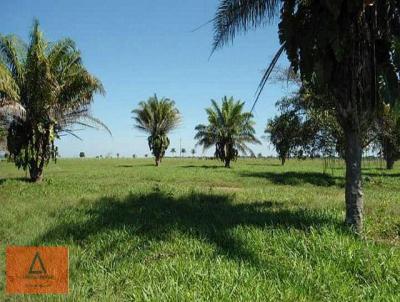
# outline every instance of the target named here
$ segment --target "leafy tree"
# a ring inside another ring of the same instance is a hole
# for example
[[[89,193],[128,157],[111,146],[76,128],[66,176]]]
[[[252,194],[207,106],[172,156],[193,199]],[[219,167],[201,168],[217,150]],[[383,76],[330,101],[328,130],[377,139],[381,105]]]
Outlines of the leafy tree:
[[[0,99],[8,104],[18,105],[19,110],[24,112],[22,117],[14,117],[8,129],[7,143],[10,156],[18,168],[29,169],[31,181],[41,181],[44,167],[51,158],[56,159],[57,155],[57,148],[55,144],[55,139],[60,137],[61,133],[73,134],[73,125],[75,124],[93,127],[100,126],[108,130],[106,126],[89,114],[89,109],[95,93],[105,93],[101,82],[89,73],[83,65],[80,53],[72,40],[66,39],[53,43],[46,41],[36,20],[31,33],[31,39],[28,45],[14,36],[0,36]]]
[[[221,107],[213,100],[211,100],[212,106],[206,109],[208,117],[208,125],[198,125],[195,129],[197,132],[194,138],[198,140],[198,144],[207,149],[215,145],[215,156],[225,163],[225,167],[230,167],[230,162],[236,159],[240,151],[245,155],[248,153],[255,155],[250,148],[245,144],[250,143],[260,143],[255,136],[255,131],[253,127],[254,123],[252,119],[252,114],[248,112],[243,112],[244,102],[234,100],[233,97],[227,98],[226,96],[222,98],[222,103]]]
[[[195,156],[196,152],[196,150],[195,149],[191,149],[191,153],[193,157]]]
[[[358,233],[362,231],[363,205],[361,179],[362,137],[376,117],[382,105],[381,99],[378,95],[379,89],[378,78],[382,76],[393,90],[398,92],[398,72],[394,65],[393,47],[394,39],[400,38],[400,0],[329,1],[263,0],[221,0],[215,19],[215,35],[214,50],[233,39],[238,32],[245,31],[264,24],[280,13],[279,34],[282,46],[272,62],[272,66],[276,63],[281,53],[285,51],[295,73],[300,72],[302,82],[312,84],[314,88],[334,110],[344,134],[345,148],[346,174],[345,198],[346,204],[346,224]],[[268,68],[260,86],[260,92],[268,77],[272,68]]]
[[[184,157],[185,152],[186,154],[186,149],[184,148],[181,149],[181,153]]]
[[[175,156],[176,152],[176,150],[177,149],[173,148],[171,150],[172,155]]]
[[[85,157],[85,153],[84,152],[80,152],[79,155],[80,158],[84,158]]]
[[[400,114],[390,108],[390,106],[385,106],[382,118],[381,130],[379,138],[379,142],[381,146],[383,155],[386,161],[386,166],[389,170],[393,169],[395,161],[400,160]]]
[[[287,158],[291,157],[290,156],[298,146],[301,135],[300,133],[301,123],[300,118],[293,112],[286,112],[279,116],[275,116],[274,118],[268,121],[267,126],[265,133],[269,134],[269,138],[271,142],[276,150],[281,161],[281,164],[284,165]]]
[[[381,76],[381,82],[379,94],[385,104],[382,109],[381,120],[379,124],[380,135],[378,140],[381,146],[383,155],[386,161],[387,169],[393,169],[395,161],[400,160],[400,119],[399,104],[396,104],[393,100],[399,99],[399,94],[395,87],[400,86],[393,83],[396,79],[391,80],[386,77]],[[395,39],[393,43],[392,52],[393,62],[398,73],[400,73],[400,39]]]
[[[158,99],[156,95],[155,95],[147,100],[147,102],[139,102],[139,108],[132,111],[134,115],[134,119],[136,122],[136,128],[149,134],[148,141],[149,147],[155,157],[156,166],[158,167],[170,143],[167,134],[178,126],[181,120],[181,115],[175,105],[174,101],[167,98]]]

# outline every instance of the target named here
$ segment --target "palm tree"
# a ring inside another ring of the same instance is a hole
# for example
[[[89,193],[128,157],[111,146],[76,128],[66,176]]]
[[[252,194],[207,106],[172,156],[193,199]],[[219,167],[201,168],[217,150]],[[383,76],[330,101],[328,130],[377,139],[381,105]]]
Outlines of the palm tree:
[[[221,107],[213,100],[211,100],[212,106],[206,109],[208,117],[208,125],[198,125],[195,129],[197,133],[194,138],[198,140],[198,145],[202,145],[205,150],[215,145],[216,149],[215,156],[225,163],[225,167],[230,167],[230,162],[236,159],[240,151],[246,155],[247,153],[254,154],[250,148],[245,144],[250,143],[261,143],[255,136],[255,131],[253,127],[252,114],[248,112],[243,112],[244,102],[236,101],[232,97],[228,99],[227,96],[223,97]]]
[[[176,152],[176,150],[177,149],[173,148],[171,150],[172,155],[174,156]]]
[[[170,142],[167,134],[178,126],[181,120],[181,115],[175,105],[174,101],[167,98],[158,99],[156,95],[155,95],[147,100],[147,102],[139,102],[139,108],[132,111],[134,120],[136,121],[136,128],[149,134],[148,141],[149,147],[155,157],[156,166],[159,166],[160,163],[165,154]]]
[[[71,134],[77,137],[73,132],[75,124],[92,127],[102,127],[108,130],[106,126],[90,115],[89,110],[95,93],[105,93],[101,82],[87,71],[83,65],[81,56],[72,40],[66,39],[53,43],[47,42],[40,30],[38,21],[35,21],[32,29],[30,41],[28,45],[14,36],[0,36],[0,76],[1,80],[0,91],[1,106],[3,112],[5,107],[20,114],[15,115],[9,126],[7,145],[11,157],[18,168],[29,169],[31,181],[41,181],[44,167],[51,158],[56,159],[57,151],[54,140],[64,134]]]
[[[192,150],[191,148],[191,153],[193,157],[195,156],[196,152],[197,151],[193,148]]]
[[[184,148],[181,149],[181,153],[184,157],[185,152],[186,154],[186,149]]]
[[[221,0],[214,19],[214,38],[213,51],[233,40],[237,34],[265,24],[280,14],[279,33],[281,47],[266,70],[257,91],[256,103],[261,92],[281,54],[285,51],[295,73],[300,72],[302,83],[322,97],[317,100],[327,108],[333,108],[344,133],[345,139],[346,181],[345,191],[346,213],[345,223],[358,234],[362,230],[363,204],[361,181],[362,136],[377,116],[382,104],[379,95],[379,87],[383,82],[398,94],[399,77],[394,61],[399,59],[392,54],[393,45],[400,40],[400,13],[398,0],[330,1],[258,0]],[[398,100],[397,96],[392,101]]]

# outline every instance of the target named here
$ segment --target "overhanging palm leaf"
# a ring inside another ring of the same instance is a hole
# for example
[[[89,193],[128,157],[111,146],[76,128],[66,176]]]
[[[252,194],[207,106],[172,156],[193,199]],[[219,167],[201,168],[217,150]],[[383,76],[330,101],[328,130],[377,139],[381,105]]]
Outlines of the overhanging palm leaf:
[[[214,21],[214,39],[212,53],[220,47],[232,41],[239,32],[246,32],[251,28],[255,28],[268,22],[273,20],[275,16],[279,13],[280,3],[283,1],[277,0],[222,0],[218,8]],[[253,112],[263,90],[272,72],[284,50],[284,45],[282,45],[273,58],[265,72],[260,82],[255,94],[255,98],[250,112]]]
[[[218,48],[233,40],[238,32],[244,32],[251,28],[257,27],[267,21],[271,21],[278,14],[281,1],[279,0],[221,0],[214,21],[214,40],[212,52],[213,52]]]

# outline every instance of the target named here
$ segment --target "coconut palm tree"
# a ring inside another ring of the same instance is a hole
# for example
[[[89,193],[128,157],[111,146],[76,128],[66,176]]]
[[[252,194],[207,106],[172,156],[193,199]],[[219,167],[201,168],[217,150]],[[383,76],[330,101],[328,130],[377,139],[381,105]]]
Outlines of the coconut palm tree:
[[[158,99],[156,95],[152,96],[145,102],[139,102],[139,108],[132,111],[134,120],[136,121],[136,128],[149,134],[148,141],[149,147],[155,157],[155,163],[158,167],[170,143],[167,134],[174,129],[177,128],[181,120],[181,116],[173,100],[166,98]]]
[[[176,150],[175,148],[172,148],[170,152],[171,152],[173,156],[175,156]]]
[[[221,108],[215,100],[211,100],[212,106],[206,109],[208,117],[208,125],[199,124],[195,129],[197,132],[194,138],[198,140],[197,145],[201,145],[205,149],[216,146],[215,156],[225,163],[225,167],[230,167],[230,162],[236,159],[240,151],[245,155],[248,153],[254,155],[253,151],[247,146],[247,143],[260,144],[259,140],[255,136],[255,131],[253,127],[252,114],[248,112],[243,112],[244,102],[234,100],[233,97],[227,98],[226,96],[222,98],[222,103]]]
[[[92,127],[102,127],[108,130],[106,126],[90,115],[89,110],[95,93],[105,93],[101,82],[87,71],[83,65],[81,56],[72,40],[66,39],[53,43],[48,42],[39,28],[39,22],[35,21],[32,29],[30,42],[26,44],[15,36],[0,36],[0,98],[3,105],[1,111],[7,108],[15,113],[8,130],[7,146],[11,157],[18,168],[29,169],[31,181],[41,181],[44,167],[51,158],[56,159],[57,155],[57,148],[55,144],[55,139],[60,137],[63,133],[75,135],[73,125],[77,124]]]
[[[327,108],[333,108],[344,133],[345,139],[346,179],[345,193],[346,211],[345,223],[358,233],[362,230],[363,206],[361,176],[362,138],[382,107],[382,102],[379,97],[379,87],[381,83],[388,84],[397,95],[392,101],[398,100],[398,88],[399,78],[394,62],[400,59],[393,55],[393,46],[400,38],[400,13],[398,0],[322,1],[268,0],[221,0],[214,19],[215,38],[213,46],[214,50],[232,41],[237,34],[264,25],[278,16],[280,17],[279,32],[281,47],[266,70],[257,91],[257,100],[270,74],[280,55],[285,51],[294,71],[300,73],[303,85],[306,83],[321,96],[321,100]]]
[[[192,150],[191,148],[191,153],[193,157],[195,156],[196,152],[197,151],[193,148]]]

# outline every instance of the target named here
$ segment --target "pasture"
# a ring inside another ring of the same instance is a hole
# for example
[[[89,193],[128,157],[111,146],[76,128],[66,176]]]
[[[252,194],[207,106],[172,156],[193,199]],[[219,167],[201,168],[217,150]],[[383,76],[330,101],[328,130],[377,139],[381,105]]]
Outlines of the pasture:
[[[400,301],[400,168],[390,171],[382,170],[376,162],[364,164],[363,177],[365,208],[365,229],[362,239],[350,233],[342,225],[344,214],[344,166],[340,164],[322,174],[323,163],[319,160],[291,160],[283,167],[275,159],[240,159],[228,170],[217,160],[165,158],[160,167],[154,167],[153,159],[62,159],[46,168],[43,183],[31,183],[24,180],[24,173],[5,161],[0,161],[0,301],[237,301],[241,300],[264,301],[365,301]],[[69,247],[70,261],[70,291],[68,296],[5,296],[5,245],[56,245]]]

